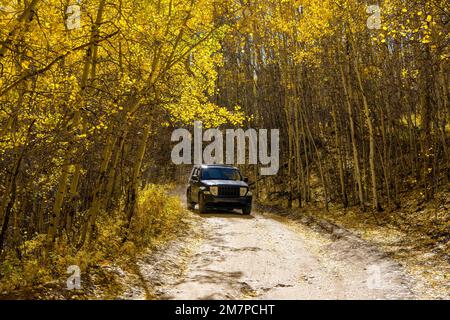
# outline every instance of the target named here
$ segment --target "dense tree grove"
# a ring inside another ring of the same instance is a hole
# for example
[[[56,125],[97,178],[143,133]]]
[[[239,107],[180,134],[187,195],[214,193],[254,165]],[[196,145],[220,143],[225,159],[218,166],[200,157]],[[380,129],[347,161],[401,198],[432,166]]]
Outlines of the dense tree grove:
[[[401,204],[400,192],[414,188],[421,188],[424,201],[430,200],[437,188],[449,182],[448,145],[449,141],[448,64],[448,30],[449,10],[447,1],[383,1],[371,11],[369,1],[262,1],[250,2],[235,28],[226,38],[223,45],[224,65],[219,72],[218,86],[220,90],[217,100],[220,105],[242,105],[246,113],[254,115],[249,125],[267,128],[282,128],[283,158],[284,170],[274,179],[265,180],[261,185],[266,191],[285,198],[289,206],[295,203],[300,206],[319,198],[326,208],[329,202],[339,202],[345,206],[358,205],[363,209],[395,209]],[[322,188],[313,200],[311,185],[317,180]],[[289,184],[278,183],[287,177]],[[378,16],[372,12],[382,12]]]
[[[424,201],[430,200],[438,188],[447,185],[450,173],[448,146],[450,139],[448,78],[449,72],[449,8],[446,0],[402,0],[380,1],[339,0],[88,0],[76,1],[34,0],[0,0],[0,251],[16,250],[20,257],[20,245],[38,235],[45,235],[46,253],[51,252],[57,240],[63,237],[77,250],[95,240],[98,213],[121,209],[124,223],[124,237],[135,212],[137,195],[142,185],[143,173],[150,177],[152,168],[168,167],[170,137],[171,129],[201,120],[207,127],[234,126],[281,129],[281,170],[277,176],[262,179],[252,167],[258,196],[284,199],[289,207],[320,201],[326,209],[332,202],[369,210],[395,209],[401,205],[401,192],[414,188],[421,189]]]
[[[229,27],[225,22],[239,6],[224,3],[224,11],[212,1],[123,1],[89,0],[78,3],[41,0],[8,2],[2,1],[0,37],[0,89],[1,123],[0,158],[1,221],[0,248],[17,246],[37,233],[46,233],[49,251],[56,238],[65,233],[75,247],[81,248],[94,230],[97,215],[100,211],[109,210],[124,202],[126,220],[130,221],[133,215],[142,167],[147,162],[147,141],[157,138],[160,127],[168,126],[170,119],[177,118],[183,123],[198,119],[213,127],[226,122],[240,124],[245,116],[239,111],[231,112],[210,102],[207,97],[214,92],[214,83],[217,73],[216,66],[221,63],[220,43]]]

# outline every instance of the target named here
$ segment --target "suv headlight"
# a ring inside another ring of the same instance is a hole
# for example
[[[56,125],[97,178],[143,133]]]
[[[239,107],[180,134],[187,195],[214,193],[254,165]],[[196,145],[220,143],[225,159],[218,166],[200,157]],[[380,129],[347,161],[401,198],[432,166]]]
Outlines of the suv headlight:
[[[241,187],[240,190],[240,196],[243,197],[247,195],[248,190],[249,189],[245,187]]]
[[[209,188],[210,191],[212,195],[217,196],[218,196],[219,191],[217,186],[213,186]]]

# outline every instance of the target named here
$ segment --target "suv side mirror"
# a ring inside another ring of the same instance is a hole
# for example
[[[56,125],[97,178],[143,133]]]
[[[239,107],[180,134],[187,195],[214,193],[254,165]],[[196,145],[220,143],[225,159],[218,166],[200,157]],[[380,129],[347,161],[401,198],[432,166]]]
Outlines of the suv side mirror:
[[[249,181],[248,177],[244,177],[243,180],[245,183],[248,183]]]
[[[199,176],[195,175],[196,176],[192,176],[191,180],[194,182],[198,182],[199,180]]]

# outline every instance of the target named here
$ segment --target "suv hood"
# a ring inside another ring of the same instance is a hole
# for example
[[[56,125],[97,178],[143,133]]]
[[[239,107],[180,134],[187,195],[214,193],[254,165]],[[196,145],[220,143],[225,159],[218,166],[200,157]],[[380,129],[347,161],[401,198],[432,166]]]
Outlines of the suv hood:
[[[207,186],[231,186],[248,187],[248,185],[246,182],[242,181],[224,180],[202,180],[202,183]]]

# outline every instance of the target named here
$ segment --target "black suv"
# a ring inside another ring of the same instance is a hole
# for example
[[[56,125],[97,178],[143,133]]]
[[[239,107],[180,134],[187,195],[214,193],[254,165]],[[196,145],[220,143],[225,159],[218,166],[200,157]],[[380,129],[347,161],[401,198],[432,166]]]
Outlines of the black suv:
[[[205,213],[208,208],[242,209],[243,214],[247,215],[251,214],[252,204],[252,194],[249,189],[248,179],[242,176],[239,169],[231,166],[221,165],[195,165],[191,173],[187,190],[187,203],[188,209],[194,209],[195,204],[198,204],[200,213]]]

